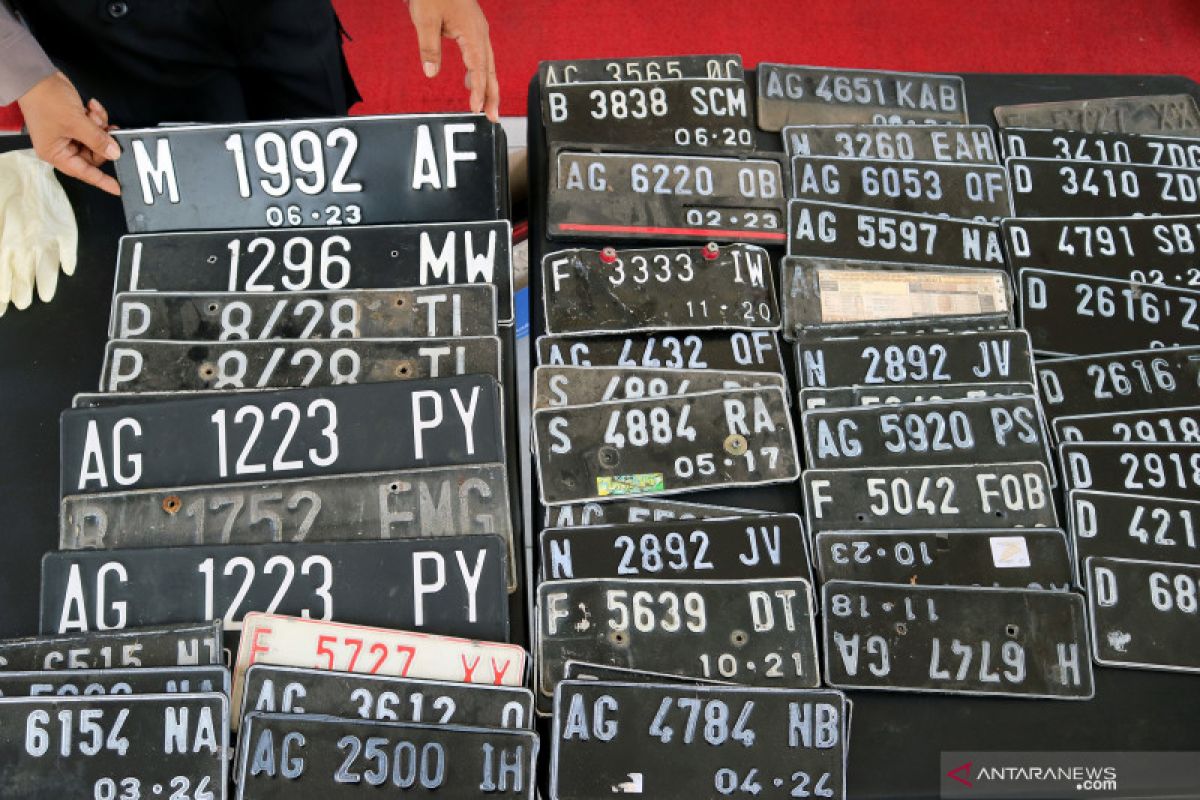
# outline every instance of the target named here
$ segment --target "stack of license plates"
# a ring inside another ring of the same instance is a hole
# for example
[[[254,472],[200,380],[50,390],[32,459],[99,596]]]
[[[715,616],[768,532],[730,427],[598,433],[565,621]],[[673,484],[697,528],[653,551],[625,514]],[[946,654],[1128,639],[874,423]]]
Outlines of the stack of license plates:
[[[842,691],[821,687],[811,549],[796,501],[782,513],[718,503],[712,491],[795,495],[802,462],[781,328],[777,255],[766,248],[785,241],[785,170],[778,152],[758,152],[751,91],[737,55],[547,62],[539,68],[542,122],[547,143],[548,233],[566,243],[549,247],[540,262],[541,313],[545,334],[536,340],[532,424],[537,496],[545,511],[538,540],[534,689],[539,712],[552,715],[548,796],[560,800],[639,794],[648,797],[703,797],[733,795],[844,797],[851,706]]]
[[[117,164],[130,231],[121,241],[110,329],[98,392],[79,395],[61,418],[61,548],[43,558],[40,637],[0,645],[5,670],[89,670],[4,674],[3,694],[49,696],[0,702],[0,760],[17,766],[0,776],[0,796],[25,796],[22,780],[70,796],[224,798],[233,773],[239,798],[352,795],[354,783],[456,793],[466,787],[532,798],[536,752],[525,651],[510,639],[509,594],[517,584],[505,390],[502,337],[512,342],[511,243],[502,133],[479,115],[368,118],[152,129],[117,133],[125,155]],[[229,733],[248,715],[238,761],[230,762]],[[239,646],[239,657],[231,685],[223,649]]]
[[[1087,594],[1092,652],[1096,663],[1107,666],[1200,672],[1200,654],[1194,644],[1200,593],[1200,301],[1200,138],[1200,110],[1191,95],[1107,98],[996,109],[1017,218],[1003,222],[1009,262],[1019,296],[1021,316],[1038,358],[1038,385],[1060,454],[1067,523],[1072,535],[1077,580]]]

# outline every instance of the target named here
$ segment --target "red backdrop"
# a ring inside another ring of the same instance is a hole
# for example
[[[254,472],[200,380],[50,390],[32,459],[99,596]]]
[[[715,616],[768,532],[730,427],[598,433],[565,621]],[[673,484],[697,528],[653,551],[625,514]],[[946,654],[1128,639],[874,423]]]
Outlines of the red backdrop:
[[[1193,0],[900,0],[872,2],[847,0],[504,0],[481,0],[490,20],[502,89],[504,115],[524,114],[525,89],[539,59],[708,52],[739,52],[749,67],[762,60],[824,65],[932,71],[1171,73],[1200,78],[1200,2]],[[458,110],[466,106],[461,59],[448,49],[442,76],[430,82],[421,75],[414,36],[403,0],[334,0],[351,40],[346,49],[364,100],[355,113]],[[0,121],[11,126],[18,120],[10,110]]]

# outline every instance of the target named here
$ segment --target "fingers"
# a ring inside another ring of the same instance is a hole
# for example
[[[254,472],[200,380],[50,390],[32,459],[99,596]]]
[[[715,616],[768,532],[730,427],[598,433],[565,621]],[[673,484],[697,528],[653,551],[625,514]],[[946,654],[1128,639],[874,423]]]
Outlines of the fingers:
[[[110,127],[108,111],[105,108],[97,99],[93,98],[87,103],[87,110],[89,118],[95,125],[106,130]]]
[[[487,90],[484,111],[489,119],[494,123],[499,122],[500,98],[498,79],[493,49],[489,39],[487,47]]]
[[[59,261],[54,252],[40,249],[36,253],[34,265],[34,279],[37,295],[42,302],[50,302],[53,298],[57,286],[59,270]]]
[[[469,34],[461,34],[455,38],[462,53],[464,63],[468,71],[467,80],[470,92],[469,107],[472,112],[478,113],[484,110],[484,105],[487,95],[488,69],[489,65],[487,52],[488,42],[486,27],[481,27]]]
[[[29,263],[24,259],[36,257],[27,252],[23,252],[19,261],[16,253],[12,254],[9,268],[11,272],[11,285],[10,289],[12,304],[19,310],[26,309],[32,303],[34,264]]]
[[[441,64],[441,41],[443,29],[442,19],[440,15],[427,13],[419,2],[412,2],[410,6],[410,13],[418,38],[419,53],[422,63],[423,71],[427,78],[433,78],[438,74]]]
[[[65,149],[60,153],[48,159],[54,167],[65,174],[83,181],[113,195],[120,196],[120,187],[115,179],[101,171],[98,167],[87,159],[76,149]]]
[[[96,124],[91,118],[93,112],[89,109],[88,113],[77,118],[72,125],[68,133],[74,139],[97,155],[101,155],[110,160],[115,160],[120,157],[120,147],[114,138],[106,131],[104,127]]]

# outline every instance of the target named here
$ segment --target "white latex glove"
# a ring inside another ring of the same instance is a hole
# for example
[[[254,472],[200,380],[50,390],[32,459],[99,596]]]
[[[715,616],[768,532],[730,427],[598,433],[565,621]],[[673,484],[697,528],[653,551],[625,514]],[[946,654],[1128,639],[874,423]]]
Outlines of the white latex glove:
[[[35,288],[42,302],[50,302],[55,292],[60,268],[69,276],[75,272],[78,233],[72,208],[50,165],[40,160],[31,149],[0,154],[0,316],[6,311],[10,301],[18,309],[28,308]]]

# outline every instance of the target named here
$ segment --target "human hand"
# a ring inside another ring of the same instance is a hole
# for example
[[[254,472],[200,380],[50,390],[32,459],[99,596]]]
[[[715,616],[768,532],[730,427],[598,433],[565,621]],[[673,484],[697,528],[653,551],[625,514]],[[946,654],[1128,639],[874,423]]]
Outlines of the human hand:
[[[120,156],[120,147],[109,133],[108,113],[98,100],[92,99],[85,107],[79,94],[67,77],[60,72],[42,79],[18,100],[36,154],[61,172],[86,182],[114,195],[120,195],[120,188],[116,180],[100,170],[99,166]]]
[[[499,121],[499,89],[493,51],[490,40],[488,23],[476,0],[408,0],[410,14],[417,32],[421,58],[425,75],[433,79],[441,68],[441,41],[443,37],[454,40],[459,46],[467,69],[467,85],[470,91],[469,107],[472,112],[484,112],[493,123]]]

